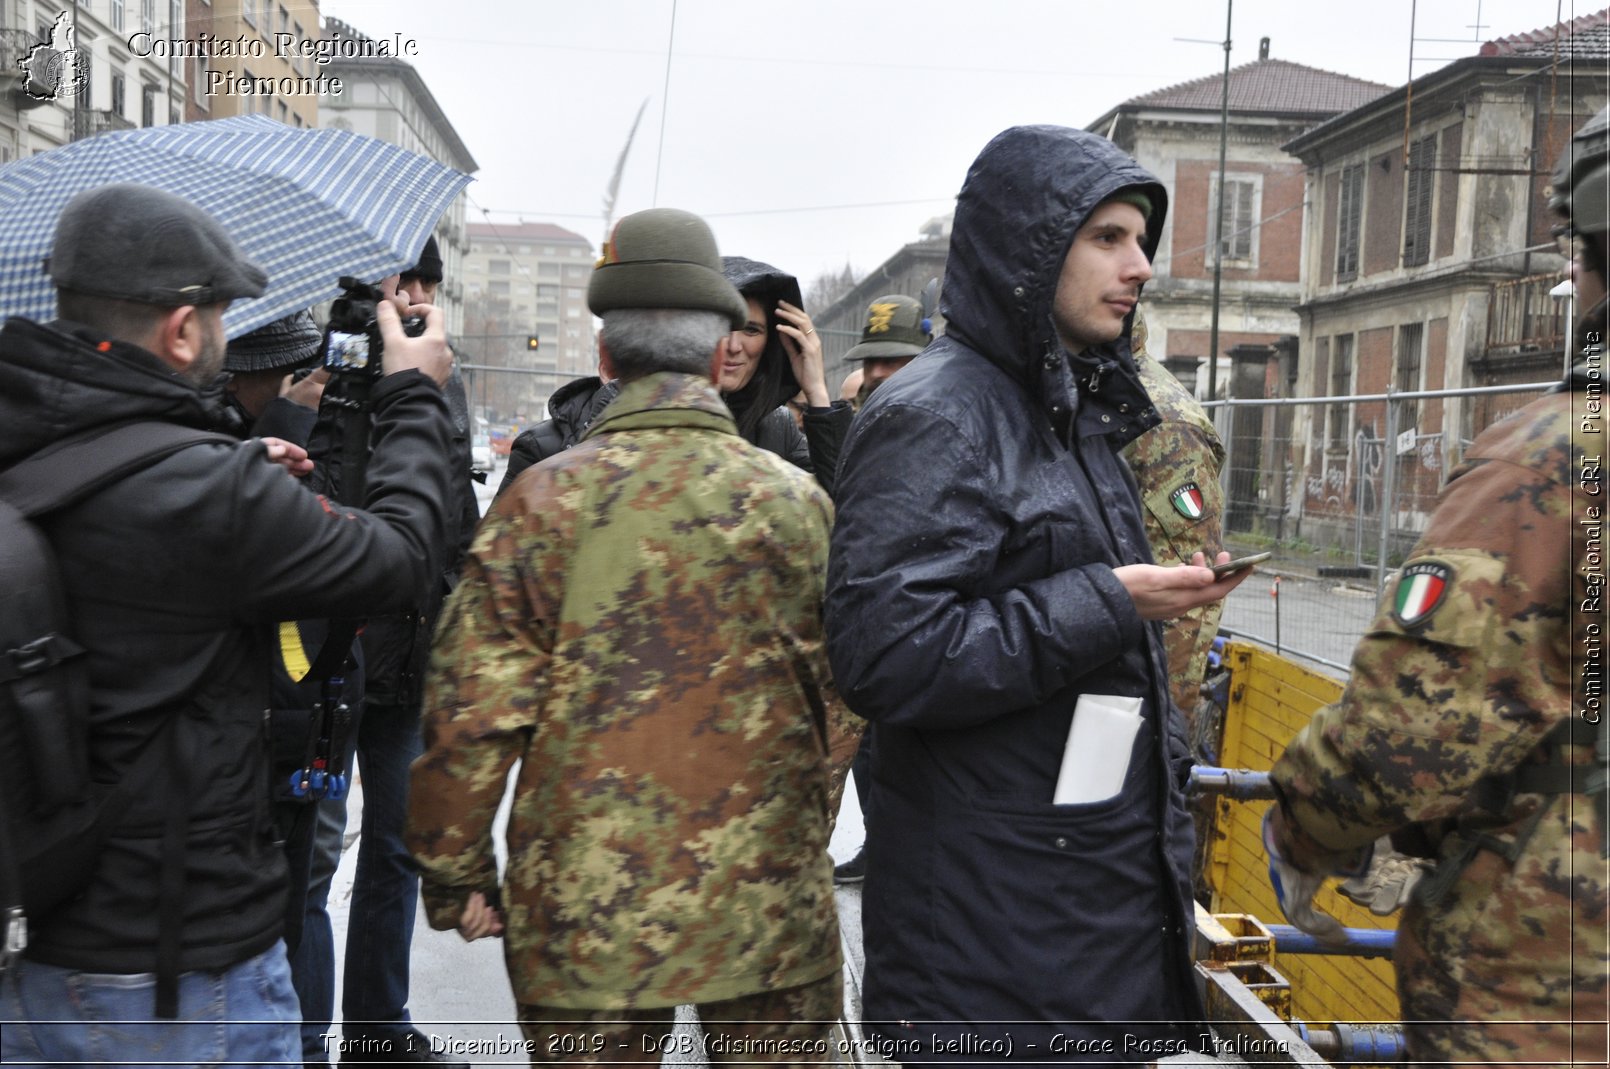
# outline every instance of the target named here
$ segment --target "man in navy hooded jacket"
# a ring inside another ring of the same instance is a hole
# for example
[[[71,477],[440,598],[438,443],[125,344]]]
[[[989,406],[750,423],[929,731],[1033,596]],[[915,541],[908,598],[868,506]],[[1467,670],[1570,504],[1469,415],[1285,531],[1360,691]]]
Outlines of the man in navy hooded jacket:
[[[1198,565],[1165,568],[1151,564],[1139,499],[1118,451],[1158,421],[1129,354],[1129,322],[1165,218],[1166,194],[1158,181],[1105,139],[1072,129],[1022,126],[999,134],[975,160],[958,199],[944,293],[945,336],[870,398],[855,422],[842,454],[826,605],[831,666],[851,709],[877,723],[867,850],[880,861],[867,874],[863,903],[868,1031],[905,1064],[977,1059],[1146,1061],[1186,1050],[1203,1028],[1190,957],[1192,828],[1182,790],[1189,762],[1182,724],[1172,706],[1158,621],[1224,596],[1236,583]],[[1117,795],[1088,805],[1052,804],[1075,704],[1085,694],[1140,698],[1142,718]]]

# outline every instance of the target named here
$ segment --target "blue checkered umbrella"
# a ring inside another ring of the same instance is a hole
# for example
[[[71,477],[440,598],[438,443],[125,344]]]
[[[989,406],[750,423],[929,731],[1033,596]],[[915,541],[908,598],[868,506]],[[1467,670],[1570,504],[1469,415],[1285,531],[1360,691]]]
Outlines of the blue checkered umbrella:
[[[61,208],[77,192],[113,182],[138,182],[169,190],[206,209],[224,225],[250,258],[267,271],[270,284],[261,298],[233,303],[224,320],[230,338],[339,294],[337,279],[346,274],[373,281],[412,266],[436,222],[471,179],[459,171],[387,143],[351,132],[292,128],[257,114],[239,117],[100,134],[0,168],[0,313],[44,320],[55,316],[55,290],[43,269]]]

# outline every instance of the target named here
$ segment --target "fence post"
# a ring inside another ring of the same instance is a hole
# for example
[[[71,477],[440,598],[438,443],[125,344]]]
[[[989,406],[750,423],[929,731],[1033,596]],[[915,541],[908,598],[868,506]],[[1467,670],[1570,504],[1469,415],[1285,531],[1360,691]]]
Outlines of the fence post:
[[[1388,556],[1395,505],[1397,454],[1396,429],[1397,418],[1394,396],[1397,391],[1395,385],[1389,385],[1387,390],[1383,468],[1380,508],[1380,522],[1381,526],[1377,567],[1377,601],[1384,590],[1388,563]]]

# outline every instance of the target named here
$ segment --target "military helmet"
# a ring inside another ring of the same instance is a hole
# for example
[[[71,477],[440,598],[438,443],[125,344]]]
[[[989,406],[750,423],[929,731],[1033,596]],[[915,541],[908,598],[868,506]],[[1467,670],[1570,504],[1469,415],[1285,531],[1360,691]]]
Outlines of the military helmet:
[[[1573,228],[1580,233],[1602,234],[1610,230],[1610,106],[1607,106],[1577,131],[1561,156],[1551,177],[1550,209],[1570,219]]]
[[[858,363],[867,359],[889,359],[917,356],[932,340],[931,321],[924,315],[922,303],[917,299],[901,294],[879,296],[870,303],[860,341],[844,356],[844,363]]]

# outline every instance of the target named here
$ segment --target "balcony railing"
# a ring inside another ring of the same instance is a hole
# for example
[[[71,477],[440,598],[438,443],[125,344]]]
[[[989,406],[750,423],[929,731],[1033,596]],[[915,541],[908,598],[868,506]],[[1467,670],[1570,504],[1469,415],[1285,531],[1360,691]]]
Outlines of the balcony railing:
[[[1562,276],[1558,272],[1495,283],[1490,294],[1486,350],[1488,357],[1504,353],[1531,353],[1563,350],[1567,327],[1565,302],[1550,295],[1549,291],[1560,283]]]
[[[127,118],[108,109],[91,109],[80,107],[74,111],[74,130],[73,139],[78,140],[102,133],[135,128],[136,124]]]

